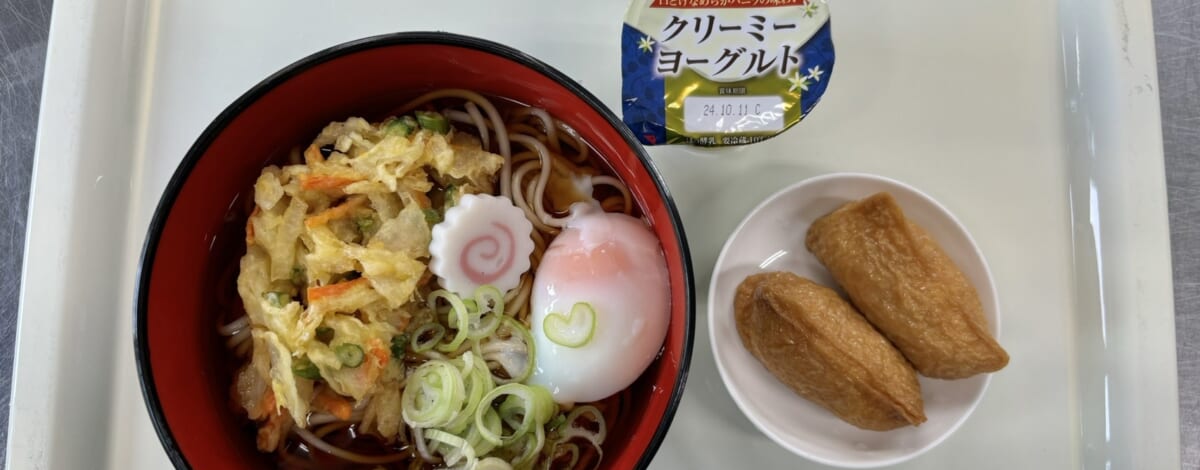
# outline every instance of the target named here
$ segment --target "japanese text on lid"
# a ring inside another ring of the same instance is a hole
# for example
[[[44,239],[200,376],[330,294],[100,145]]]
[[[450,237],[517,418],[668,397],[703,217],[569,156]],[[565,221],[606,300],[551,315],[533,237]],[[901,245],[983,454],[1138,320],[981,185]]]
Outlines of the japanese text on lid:
[[[626,18],[622,39],[624,120],[643,143],[650,145],[680,143],[707,146],[735,145],[758,142],[782,132],[804,118],[823,94],[832,72],[834,56],[830,34],[828,4],[816,0],[635,0]]]

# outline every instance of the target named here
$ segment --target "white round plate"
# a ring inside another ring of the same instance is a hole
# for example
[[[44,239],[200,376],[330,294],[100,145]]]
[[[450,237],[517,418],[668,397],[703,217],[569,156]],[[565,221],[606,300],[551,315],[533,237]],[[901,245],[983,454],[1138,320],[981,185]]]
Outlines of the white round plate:
[[[954,382],[920,377],[927,423],[885,432],[862,430],[844,422],[826,410],[800,397],[776,379],[744,348],[737,333],[732,306],[735,289],[746,276],[765,271],[790,271],[842,292],[825,269],[803,245],[810,223],[846,203],[883,191],[890,192],[909,219],[926,229],[961,269],[978,292],[993,335],[999,335],[998,304],[992,279],[985,260],[968,233],[951,213],[927,195],[903,183],[874,175],[838,173],[808,179],[777,192],[754,209],[742,222],[727,241],[715,265],[709,293],[709,318],[710,338],[719,373],[738,407],[763,433],[783,447],[799,455],[821,463],[850,468],[867,468],[895,464],[915,457],[940,443],[963,423],[982,398],[990,377],[987,373]]]

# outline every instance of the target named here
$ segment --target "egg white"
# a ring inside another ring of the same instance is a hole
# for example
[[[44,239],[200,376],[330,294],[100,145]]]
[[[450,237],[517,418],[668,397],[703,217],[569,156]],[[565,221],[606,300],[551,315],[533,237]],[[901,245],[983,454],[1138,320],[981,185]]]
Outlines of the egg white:
[[[657,238],[641,220],[622,214],[597,211],[579,211],[547,249],[535,276],[531,301],[531,331],[535,345],[535,368],[529,382],[547,387],[558,403],[590,402],[608,397],[630,386],[658,355],[666,335],[669,318],[669,281],[665,258]],[[552,313],[569,315],[573,306],[580,302],[590,303],[597,317],[591,340],[579,347],[570,347],[557,344],[546,336],[543,326],[546,316]]]

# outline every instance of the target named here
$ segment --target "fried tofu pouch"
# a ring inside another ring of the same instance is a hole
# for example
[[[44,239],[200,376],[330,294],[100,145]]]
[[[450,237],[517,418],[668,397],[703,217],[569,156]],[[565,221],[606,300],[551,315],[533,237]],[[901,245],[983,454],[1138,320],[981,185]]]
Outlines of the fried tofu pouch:
[[[829,271],[868,320],[894,344],[922,375],[942,379],[957,379],[999,370],[1007,365],[1009,356],[990,334],[978,294],[962,272],[925,231],[907,219],[891,194],[879,193],[865,199],[849,203],[814,222],[806,234],[806,246]]]
[[[778,379],[799,395],[827,409],[846,422],[863,429],[884,431],[922,423],[926,420],[920,388],[915,372],[896,349],[836,292],[792,273],[774,272],[748,276],[737,288],[734,304],[737,329],[744,346]]]

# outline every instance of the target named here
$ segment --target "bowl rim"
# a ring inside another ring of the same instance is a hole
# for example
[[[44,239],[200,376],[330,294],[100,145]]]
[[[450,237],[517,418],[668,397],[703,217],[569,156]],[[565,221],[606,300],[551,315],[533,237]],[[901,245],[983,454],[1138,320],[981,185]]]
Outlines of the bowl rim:
[[[815,175],[787,185],[769,195],[751,209],[738,224],[725,241],[714,264],[707,299],[707,323],[709,330],[713,330],[715,319],[715,300],[717,295],[718,269],[725,264],[725,258],[732,248],[734,237],[746,229],[752,219],[785,196],[811,186],[832,181],[858,179],[887,185],[907,191],[928,204],[941,214],[959,231],[963,234],[975,256],[979,258],[986,280],[985,287],[992,292],[991,308],[995,311],[992,336],[999,341],[1002,334],[1002,307],[993,272],[976,239],[957,216],[939,201],[924,191],[908,183],[882,175],[863,172],[831,172]],[[751,413],[744,402],[750,398],[742,389],[733,384],[725,363],[719,357],[717,335],[710,334],[709,341],[721,381],[738,408],[760,432],[782,448],[796,455],[820,464],[849,469],[868,469],[897,465],[914,459],[937,447],[962,427],[980,405],[990,386],[994,373],[984,373],[979,391],[966,410],[946,431],[920,448],[906,454],[888,458],[855,462],[825,458],[793,445],[761,424],[755,413]]]
[[[177,469],[192,469],[166,421],[158,395],[150,362],[150,349],[147,331],[148,323],[149,286],[159,243],[169,215],[188,177],[208,148],[233,120],[259,99],[278,86],[318,65],[342,56],[377,48],[404,45],[440,45],[467,48],[505,58],[544,75],[569,91],[598,113],[621,137],[646,170],[664,204],[679,246],[684,283],[683,287],[685,300],[683,338],[675,381],[677,385],[669,398],[662,418],[645,450],[638,460],[636,468],[645,469],[656,454],[666,436],[681,401],[687,380],[693,347],[695,316],[695,291],[692,262],[681,218],[669,188],[643,146],[638,142],[628,127],[594,95],[577,82],[557,69],[526,53],[504,44],[476,37],[440,31],[409,31],[370,36],[342,43],[317,51],[286,66],[260,81],[226,107],[202,132],[187,152],[165,187],[149,224],[139,259],[136,276],[133,335],[134,356],[141,394],[156,433],[169,459]]]

